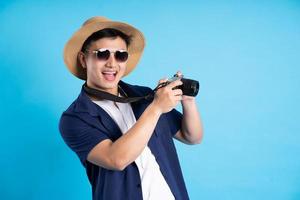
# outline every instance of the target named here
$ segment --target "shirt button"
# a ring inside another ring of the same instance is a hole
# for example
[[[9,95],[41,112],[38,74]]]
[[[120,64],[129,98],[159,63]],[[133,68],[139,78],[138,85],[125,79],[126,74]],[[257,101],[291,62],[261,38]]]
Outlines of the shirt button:
[[[141,188],[141,184],[140,183],[136,185],[138,186],[136,187]]]

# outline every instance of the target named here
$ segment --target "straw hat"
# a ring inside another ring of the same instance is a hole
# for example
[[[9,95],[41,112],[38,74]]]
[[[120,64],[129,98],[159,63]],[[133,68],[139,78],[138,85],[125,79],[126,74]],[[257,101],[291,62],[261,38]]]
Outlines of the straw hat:
[[[66,44],[64,48],[64,61],[71,73],[77,77],[83,80],[87,80],[86,70],[83,68],[78,60],[78,52],[80,52],[83,44],[88,37],[95,32],[107,28],[113,28],[119,30],[127,35],[131,36],[131,41],[128,48],[128,51],[130,55],[127,62],[126,69],[124,76],[128,75],[137,65],[142,54],[145,44],[145,40],[143,34],[139,30],[128,24],[121,22],[113,21],[104,17],[93,17],[84,22],[81,28],[76,32],[73,35]]]

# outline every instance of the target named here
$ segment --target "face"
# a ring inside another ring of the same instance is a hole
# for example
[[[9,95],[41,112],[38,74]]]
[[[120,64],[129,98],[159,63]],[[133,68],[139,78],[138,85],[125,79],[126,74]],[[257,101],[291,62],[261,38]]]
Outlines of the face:
[[[127,46],[124,40],[119,37],[114,38],[103,38],[91,43],[91,44],[88,50],[90,52],[85,54],[79,52],[79,58],[81,63],[84,68],[87,68],[87,86],[100,90],[108,92],[117,96],[118,92],[118,84],[125,72],[126,68],[127,61],[123,62],[120,62],[116,60],[112,52],[107,60],[98,60],[95,53],[91,52],[100,49],[107,49],[114,53],[117,50],[127,50]]]

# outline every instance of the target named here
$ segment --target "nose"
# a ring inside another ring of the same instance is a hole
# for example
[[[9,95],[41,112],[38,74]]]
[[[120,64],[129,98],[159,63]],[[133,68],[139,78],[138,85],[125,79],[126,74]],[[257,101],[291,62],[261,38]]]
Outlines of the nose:
[[[117,62],[114,56],[114,53],[111,53],[106,63],[107,66],[110,67],[115,67],[117,64]]]

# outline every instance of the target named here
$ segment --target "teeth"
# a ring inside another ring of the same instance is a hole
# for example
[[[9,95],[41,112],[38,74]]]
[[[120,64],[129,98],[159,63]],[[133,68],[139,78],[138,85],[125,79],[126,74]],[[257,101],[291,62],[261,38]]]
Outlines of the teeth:
[[[116,74],[116,72],[101,72],[104,74]]]

